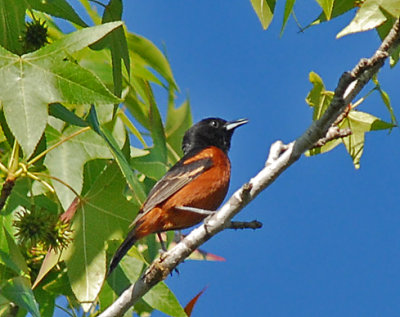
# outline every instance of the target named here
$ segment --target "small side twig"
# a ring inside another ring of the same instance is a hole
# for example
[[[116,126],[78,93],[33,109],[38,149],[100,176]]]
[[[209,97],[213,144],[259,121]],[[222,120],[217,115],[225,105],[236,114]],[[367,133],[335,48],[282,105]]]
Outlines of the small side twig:
[[[346,137],[352,134],[352,132],[350,128],[340,129],[340,128],[336,126],[332,126],[328,131],[325,136],[317,141],[311,149],[317,148],[323,146],[330,141],[336,140],[337,139]]]
[[[262,223],[256,220],[255,220],[248,222],[232,221],[230,225],[230,226],[227,227],[227,229],[232,229],[236,230],[241,229],[253,229],[253,230],[262,228]]]

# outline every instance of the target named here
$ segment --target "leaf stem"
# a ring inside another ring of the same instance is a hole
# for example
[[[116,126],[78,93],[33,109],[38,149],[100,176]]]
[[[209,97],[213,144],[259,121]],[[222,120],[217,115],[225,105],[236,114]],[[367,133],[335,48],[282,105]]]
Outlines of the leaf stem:
[[[91,129],[90,127],[85,127],[81,129],[59,141],[53,145],[48,148],[44,151],[39,154],[31,160],[26,163],[26,168],[33,164],[39,160],[48,153],[60,145],[78,135]],[[18,176],[22,173],[23,173],[23,169],[19,169],[16,173],[17,177]]]
[[[0,161],[0,170],[7,174],[8,174],[9,171],[5,165],[3,165]]]
[[[62,180],[54,176],[49,175],[42,173],[29,173],[35,176],[37,176],[46,177],[56,181],[60,183],[65,186],[72,191],[75,195],[77,197],[80,199],[82,199],[81,195],[73,188],[68,184]]]
[[[14,143],[11,156],[9,161],[8,168],[8,173],[10,174],[14,174],[14,173],[17,169],[19,162],[19,145],[16,139],[15,138]]]
[[[53,187],[48,183],[45,181],[41,179],[34,173],[32,173],[28,171],[26,171],[26,175],[34,180],[38,181],[39,182],[45,186],[51,193],[55,193],[55,191]]]

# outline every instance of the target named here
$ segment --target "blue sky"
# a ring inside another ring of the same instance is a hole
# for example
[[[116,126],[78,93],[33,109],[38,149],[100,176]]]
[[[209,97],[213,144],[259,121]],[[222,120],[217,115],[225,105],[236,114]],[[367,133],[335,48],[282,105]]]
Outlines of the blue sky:
[[[400,311],[400,263],[399,153],[399,133],[396,128],[392,133],[378,132],[367,135],[360,170],[355,170],[342,145],[327,154],[309,158],[303,157],[236,217],[241,220],[260,220],[264,225],[260,231],[225,231],[205,244],[204,249],[227,258],[225,262],[207,262],[187,261],[179,267],[180,273],[168,278],[167,282],[182,303],[186,303],[204,287],[208,288],[196,305],[193,316],[398,316]],[[265,162],[270,144],[278,139],[289,142],[298,137],[311,123],[311,111],[304,100],[311,86],[307,79],[310,71],[315,71],[322,77],[328,89],[333,90],[342,72],[351,69],[361,57],[369,57],[379,45],[379,39],[374,31],[353,35],[337,40],[334,36],[352,19],[353,13],[301,33],[291,18],[283,37],[279,37],[283,7],[280,0],[276,10],[277,14],[269,30],[263,31],[248,1],[200,1],[126,0],[124,18],[130,31],[146,36],[161,48],[165,45],[176,79],[181,90],[181,100],[189,94],[195,122],[207,116],[218,116],[226,119],[249,118],[251,122],[235,132],[230,153],[232,164],[231,193],[259,171]],[[400,98],[398,87],[400,74],[399,67],[392,70],[386,65],[380,75],[382,86],[389,93],[398,118]],[[299,20],[304,26],[318,15],[320,10],[314,3],[299,1],[295,8]],[[379,98],[373,96],[360,108],[389,121],[389,116]],[[159,98],[161,109],[164,101]]]

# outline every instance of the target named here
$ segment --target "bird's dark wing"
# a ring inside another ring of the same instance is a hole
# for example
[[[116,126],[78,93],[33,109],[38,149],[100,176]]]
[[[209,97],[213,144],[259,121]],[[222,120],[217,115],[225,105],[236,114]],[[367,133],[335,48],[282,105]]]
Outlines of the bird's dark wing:
[[[213,163],[211,158],[208,157],[199,159],[186,164],[184,163],[187,159],[184,157],[170,169],[155,185],[150,192],[137,217],[131,225],[132,226],[144,215],[158,205],[174,194],[190,182],[207,170],[212,167]]]

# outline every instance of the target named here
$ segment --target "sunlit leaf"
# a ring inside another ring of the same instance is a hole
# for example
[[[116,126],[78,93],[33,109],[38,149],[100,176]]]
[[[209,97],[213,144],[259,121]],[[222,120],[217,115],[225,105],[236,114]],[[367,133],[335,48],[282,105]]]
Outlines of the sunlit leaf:
[[[192,123],[192,116],[190,108],[190,104],[189,100],[185,100],[179,108],[175,108],[173,103],[169,103],[168,107],[167,116],[165,127],[165,132],[167,143],[171,148],[169,152],[172,155],[169,155],[169,161],[174,164],[183,153],[181,148],[183,136],[186,131],[191,127]],[[171,153],[172,150],[175,153]]]
[[[48,147],[82,130],[84,132],[61,144],[47,154],[44,163],[48,168],[51,175],[61,180],[73,188],[76,192],[80,193],[83,185],[83,166],[87,161],[100,158],[113,158],[112,154],[103,139],[93,131],[89,130],[88,131],[72,126],[65,130],[62,134],[49,126],[46,130],[46,136],[48,140]],[[53,185],[64,209],[67,209],[75,197],[75,195],[70,189],[60,182],[53,181]],[[118,136],[118,140],[122,145],[125,135],[123,129],[117,129],[113,132]]]
[[[89,118],[90,123],[94,129],[106,142],[117,162],[120,168],[122,173],[126,179],[126,180],[134,195],[136,202],[140,205],[145,201],[146,195],[133,172],[128,161],[120,149],[120,145],[116,141],[113,136],[108,130],[101,126],[100,126],[95,109],[93,106],[92,106]]]
[[[392,28],[397,19],[391,16],[387,13],[383,12],[385,15],[387,19],[383,24],[376,28],[377,31],[382,41],[388,34]],[[390,59],[390,66],[393,67],[396,65],[400,57],[400,46],[397,46],[393,51],[391,54]]]
[[[168,61],[164,55],[152,42],[145,38],[137,34],[129,33],[127,37],[129,51],[130,50],[134,55],[132,59],[134,61],[140,59],[152,68],[157,71],[160,75],[166,79],[171,86],[177,89],[177,85],[174,78],[170,65]]]
[[[330,20],[333,8],[334,0],[316,0],[317,2],[323,10],[324,13],[327,20]]]
[[[251,0],[251,5],[252,3],[253,8],[257,15],[261,23],[264,30],[266,30],[270,24],[273,18],[276,1],[277,0]]]
[[[119,25],[118,23],[111,24],[90,28],[75,32],[58,41],[32,53],[20,57],[9,52],[0,47],[0,95],[6,119],[9,127],[23,149],[26,157],[31,155],[42,135],[46,125],[48,115],[47,104],[57,102],[80,103],[91,103],[102,104],[120,102],[102,83],[99,79],[90,72],[76,64],[64,58],[69,49],[73,52],[86,46],[102,37]]]
[[[353,33],[365,31],[372,29],[377,27],[383,23],[387,20],[385,13],[382,9],[392,15],[396,17],[400,17],[400,0],[365,0],[365,1],[357,12],[354,18],[350,23],[350,24],[337,34],[337,38]]]
[[[374,76],[372,79],[376,86],[376,88],[380,94],[381,98],[384,103],[386,107],[389,112],[391,119],[391,123],[395,125],[396,123],[397,125],[397,120],[395,116],[394,110],[391,104],[390,98],[388,94],[382,89],[377,77],[378,76]]]
[[[143,296],[143,300],[153,308],[171,316],[180,317],[185,317],[187,316],[183,308],[178,301],[175,296],[164,282],[162,282],[157,284],[147,293]]]
[[[330,17],[330,19],[332,19],[340,16],[355,8],[354,1],[346,0],[335,0],[333,4],[332,11]],[[321,23],[328,21],[324,11],[322,11],[316,19],[309,25],[305,27],[305,29],[311,26],[320,24]]]
[[[309,79],[313,86],[306,98],[306,102],[312,107],[314,108],[313,115],[313,120],[319,119],[325,111],[329,105],[333,97],[333,92],[325,90],[325,87],[323,82],[319,75],[313,72],[309,73]]]
[[[284,15],[281,29],[280,34],[281,36],[283,33],[290,15],[292,13],[294,5],[296,1],[297,0],[286,0],[285,8],[284,11]]]
[[[100,290],[104,280],[106,272],[106,257],[105,244],[107,240],[118,239],[122,239],[128,227],[140,207],[127,201],[124,195],[126,184],[125,178],[122,175],[117,164],[113,163],[106,169],[91,187],[91,189],[87,192],[74,217],[72,226],[73,234],[73,243],[69,245],[68,249],[63,252],[62,257],[65,261],[68,269],[68,276],[75,295],[79,301],[89,303],[95,300]],[[90,304],[85,304],[84,309],[90,308]]]
[[[356,111],[351,111],[346,119],[342,123],[340,126],[342,128],[350,128],[353,133],[349,136],[342,139],[348,152],[353,160],[353,164],[357,170],[360,166],[360,159],[363,153],[365,138],[365,133],[370,131],[377,130],[381,130],[390,129],[394,127],[394,125],[390,123],[385,122],[374,116],[370,114],[362,112]]]
[[[108,35],[104,40],[107,44],[111,51],[112,59],[112,64],[114,88],[114,92],[117,96],[121,96],[122,88],[122,74],[121,59],[124,61],[125,67],[129,75],[130,69],[130,60],[128,48],[124,28],[121,26]],[[107,5],[102,18],[102,23],[106,23],[112,21],[118,21],[122,19],[123,4],[122,0],[111,0]]]

